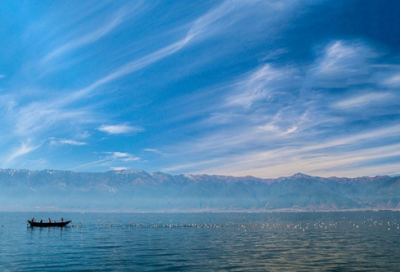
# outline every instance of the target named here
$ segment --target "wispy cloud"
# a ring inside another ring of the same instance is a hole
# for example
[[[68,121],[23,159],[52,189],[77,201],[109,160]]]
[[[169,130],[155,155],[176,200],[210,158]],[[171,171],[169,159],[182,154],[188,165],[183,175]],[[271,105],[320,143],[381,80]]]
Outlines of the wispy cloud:
[[[115,2],[64,4],[51,5],[45,9],[34,9],[38,14],[24,17],[25,30],[16,29],[12,37],[3,32],[0,37],[13,45],[7,54],[1,74],[7,75],[0,98],[1,147],[6,165],[40,167],[24,159],[43,142],[52,144],[44,146],[42,156],[49,167],[64,166],[63,162],[81,164],[77,169],[94,170],[140,167],[151,169],[162,168],[172,171],[248,174],[264,176],[287,175],[290,171],[328,174],[333,173],[369,173],[379,165],[389,171],[396,166],[399,106],[400,68],[395,45],[388,45],[390,39],[383,40],[354,25],[356,37],[343,28],[354,4],[350,4],[341,23],[337,23],[327,14],[316,21],[315,15],[327,8],[326,1],[247,1],[226,0],[217,2],[209,1],[187,5],[181,3],[167,4],[163,1]],[[51,160],[51,153],[69,146],[67,154],[58,160]],[[325,19],[329,21],[323,34],[318,26]],[[136,156],[136,152],[153,160],[149,162]],[[135,145],[129,144],[133,137],[116,137],[126,135],[135,136]],[[344,15],[340,9],[331,13]],[[321,39],[308,39],[316,34]],[[375,166],[367,169],[367,163]]]
[[[207,31],[207,27],[217,21],[231,12],[238,5],[230,6],[229,1],[226,1],[219,7],[210,11],[195,21],[183,39],[177,41],[145,56],[127,63],[121,66],[109,74],[97,80],[86,87],[53,100],[40,102],[35,102],[19,108],[16,114],[17,124],[16,130],[18,134],[28,136],[30,132],[43,130],[61,121],[72,120],[82,121],[86,122],[91,112],[81,108],[75,109],[71,108],[70,105],[88,97],[95,90],[122,77],[144,68],[177,52],[189,43],[193,38],[202,34]],[[120,23],[126,12],[119,11],[114,19],[108,24],[92,32],[62,46],[49,54],[46,58],[51,58],[65,52],[94,41],[108,33]],[[104,125],[98,128],[101,131],[111,134],[121,134],[141,131],[143,128],[124,125],[120,125],[110,126]]]
[[[70,53],[80,48],[91,44],[105,37],[118,27],[121,24],[126,20],[130,19],[131,15],[138,13],[139,8],[143,8],[143,4],[140,0],[133,4],[125,4],[120,7],[110,15],[103,15],[101,18],[93,15],[100,10],[101,4],[96,7],[92,7],[79,18],[77,23],[81,26],[77,30],[73,28],[77,33],[72,32],[70,33],[64,33],[68,28],[63,30],[63,35],[54,41],[58,46],[43,57],[41,61],[42,64],[61,57],[66,54]],[[85,26],[91,26],[89,28]]]
[[[82,122],[87,123],[92,111],[87,109],[70,107],[75,103],[87,97],[96,89],[121,77],[139,70],[151,64],[172,54],[182,48],[192,37],[185,37],[184,39],[177,42],[139,59],[128,63],[122,66],[110,74],[98,80],[86,87],[74,92],[52,100],[47,100],[40,102],[34,102],[29,104],[13,108],[13,116],[16,123],[16,133],[25,137],[32,136],[32,132],[42,131],[54,125],[64,121]],[[97,129],[110,134],[123,134],[143,131],[144,128],[126,125],[102,125]]]
[[[325,176],[342,173],[348,176],[359,176],[362,168],[364,175],[372,175],[385,174],[385,171],[378,171],[374,167],[374,172],[363,165],[372,161],[385,158],[389,159],[400,155],[399,148],[399,144],[388,145],[384,145],[368,148],[364,147],[366,143],[374,143],[379,139],[381,140],[386,138],[393,137],[400,131],[400,126],[392,126],[354,135],[315,144],[311,143],[304,143],[300,146],[293,144],[286,146],[269,150],[245,152],[239,155],[216,158],[193,163],[182,164],[167,168],[168,171],[201,172],[217,174],[252,175],[263,177],[275,177],[287,175],[291,173],[302,172]],[[400,172],[394,167],[398,167],[400,163],[391,163],[391,171]]]
[[[230,13],[231,7],[217,12],[213,10],[208,13],[196,21],[186,34],[184,38],[162,48],[141,58],[132,61],[120,67],[113,72],[102,78],[96,81],[90,85],[76,92],[70,96],[71,100],[79,99],[80,97],[85,96],[97,88],[105,84],[113,81],[119,78],[137,71],[146,67],[175,53],[182,49],[192,41],[196,37],[206,32],[206,26],[226,15]],[[224,5],[229,2],[227,0]],[[213,19],[208,18],[209,16]]]
[[[121,125],[103,125],[97,128],[99,131],[104,132],[110,134],[128,134],[140,132],[144,131],[145,130],[141,127],[137,126],[132,126],[124,124],[119,124]]]
[[[395,74],[397,75],[393,75],[388,78],[384,83],[390,86],[400,86],[400,74]]]
[[[307,5],[307,3],[301,3],[297,1],[285,0],[278,3],[273,1],[263,1],[253,0],[245,1],[225,0],[218,6],[214,7],[208,12],[196,20],[194,22],[188,34],[188,37],[195,37],[200,40],[205,39],[224,33],[228,33],[231,31],[236,31],[244,25],[239,24],[255,16],[259,22],[252,25],[252,29],[246,28],[247,33],[260,29],[264,31],[266,24],[269,28],[268,31],[272,32],[276,29],[280,29],[277,26],[279,21],[283,21],[290,17],[290,12],[295,9],[300,5]]]
[[[350,41],[338,40],[340,41],[335,41],[325,46],[319,57],[314,64],[314,66],[308,72],[308,77],[309,81],[307,83],[316,87],[323,87],[327,88],[331,87],[336,88],[341,88],[362,83],[368,83],[372,80],[371,76],[373,60],[379,57],[379,54],[365,43],[359,40]]]
[[[275,93],[284,91],[284,87],[289,87],[296,79],[291,69],[280,69],[274,68],[271,64],[267,64],[252,72],[242,80],[241,80],[235,84],[235,91],[231,92],[234,94],[228,96],[226,104],[228,106],[234,106],[236,105],[248,108],[255,102],[258,100],[266,100],[271,98]]]
[[[107,75],[96,80],[91,84],[76,91],[66,93],[46,99],[40,100],[30,103],[15,103],[11,109],[7,117],[8,121],[14,128],[14,135],[23,138],[34,138],[50,130],[54,130],[61,127],[65,130],[71,129],[82,124],[84,130],[87,124],[94,123],[101,121],[96,118],[92,118],[95,114],[95,108],[82,106],[79,102],[91,96],[93,91],[122,77],[142,69],[179,51],[193,39],[197,35],[203,32],[202,28],[195,31],[189,30],[183,38],[149,54],[122,65]],[[71,40],[55,49],[46,55],[43,60],[45,62],[51,60],[85,45],[88,45],[107,35],[119,25],[125,17],[127,13],[123,10],[119,10],[110,21],[101,26]],[[100,131],[110,134],[127,134],[140,132],[145,130],[141,127],[122,124],[120,125],[103,125],[97,128]],[[78,141],[72,142],[70,141],[58,144],[64,144],[77,145]],[[74,124],[74,126],[66,125],[67,123]]]
[[[202,133],[196,138],[164,149],[177,151],[176,155],[184,157],[165,170],[176,172],[182,171],[187,172],[246,175],[257,175],[263,177],[282,176],[297,172],[305,172],[327,176],[335,172],[353,176],[364,174],[383,174],[375,168],[369,171],[364,165],[371,163],[391,166],[391,173],[397,165],[390,160],[400,154],[390,151],[396,146],[390,144],[400,129],[392,121],[371,130],[365,123],[366,115],[371,120],[380,115],[394,112],[394,107],[398,104],[399,98],[392,90],[382,88],[382,83],[398,67],[386,67],[384,71],[377,67],[381,54],[362,41],[335,41],[325,46],[319,51],[313,63],[307,66],[277,66],[268,63],[253,71],[242,76],[235,82],[230,82],[218,92],[220,101],[228,101],[222,106],[211,106],[208,113],[210,117],[200,123],[202,129],[211,133]],[[218,123],[215,116],[232,116]],[[356,88],[360,84],[369,84],[368,89]],[[340,90],[337,94],[329,89]],[[342,115],[343,110],[347,112],[347,116]],[[379,105],[379,110],[372,109]]]
[[[322,75],[342,75],[347,74],[347,76],[356,74],[361,73],[365,73],[368,66],[361,67],[364,64],[366,64],[366,60],[377,56],[377,54],[375,53],[363,43],[359,41],[350,42],[342,41],[336,41],[326,47],[321,59],[317,67],[318,73]]]
[[[121,168],[121,167],[128,168],[127,166],[120,166],[123,165],[130,165],[133,163],[140,161],[140,157],[138,157],[130,153],[124,152],[102,152],[103,156],[102,154],[99,159],[91,162],[82,164],[74,167],[72,169],[76,170],[77,169],[81,169],[99,167],[106,167],[110,168],[114,167]]]
[[[77,138],[84,139],[88,138],[92,135],[87,131],[84,131],[84,132],[77,135]]]
[[[184,40],[140,59],[123,66],[116,71],[98,80],[86,87],[77,91],[53,100],[40,102],[35,102],[19,108],[16,114],[17,124],[16,131],[20,134],[26,134],[32,131],[40,130],[60,121],[72,119],[79,122],[87,122],[87,118],[92,112],[81,108],[75,109],[68,106],[87,97],[91,92],[105,84],[117,79],[123,76],[143,68],[150,64],[167,56],[180,49],[185,44]],[[143,129],[137,127],[133,127],[125,125],[109,126],[103,126],[99,127],[99,130],[113,134],[132,132],[138,132]]]
[[[351,97],[341,101],[335,104],[334,107],[341,108],[347,108],[362,107],[371,104],[375,104],[389,99],[393,95],[390,93],[384,92],[386,93],[369,93],[360,95],[355,97]]]
[[[29,140],[26,144],[26,142],[22,142],[19,148],[18,148],[11,153],[6,160],[6,164],[7,164],[19,157],[27,154],[39,148],[42,145],[33,146],[29,144]]]
[[[72,145],[77,146],[88,145],[86,144],[88,143],[79,141],[64,139],[60,140],[51,140],[50,143],[52,145]]]
[[[104,153],[109,155],[109,158],[114,159],[116,159],[127,162],[128,161],[136,161],[140,159],[140,158],[128,153],[120,152],[104,152]]]
[[[56,49],[51,52],[44,57],[42,61],[47,62],[54,58],[67,53],[75,49],[88,44],[96,41],[110,32],[115,28],[122,22],[123,18],[123,14],[117,14],[111,21],[102,26],[97,29],[93,30],[93,31],[75,39],[75,40],[70,41]]]
[[[124,167],[110,167],[110,170],[117,171],[125,170],[128,168]]]
[[[89,109],[81,108],[65,108],[55,102],[45,103],[47,102],[40,103],[34,102],[28,105],[19,107],[14,107],[8,116],[15,122],[15,134],[25,137],[32,137],[34,133],[43,131],[55,126],[58,126],[66,122],[71,121],[75,123],[85,123],[90,122],[92,113]]]
[[[373,148],[366,148],[354,150],[345,150],[341,152],[317,150],[310,152],[302,149],[298,150],[292,149],[285,150],[281,149],[270,152],[256,153],[249,154],[236,161],[234,160],[227,164],[221,167],[221,161],[213,165],[220,165],[214,168],[210,163],[206,172],[215,173],[235,173],[235,175],[247,175],[251,173],[256,176],[267,177],[276,177],[298,172],[304,172],[315,175],[325,176],[340,175],[338,176],[356,177],[362,175],[378,175],[392,173],[400,173],[398,169],[400,163],[391,161],[391,159],[399,156],[398,144]],[[385,163],[379,161],[383,159],[389,161]],[[371,163],[377,167],[371,168]]]
[[[150,153],[154,153],[165,156],[166,155],[167,155],[166,153],[162,152],[157,149],[151,148],[146,148],[144,149],[143,150],[143,151],[150,152]]]
[[[225,28],[229,25],[235,23],[232,17],[229,18],[232,19],[225,24],[219,21],[240,7],[246,6],[247,2],[231,1],[224,1],[221,5],[211,10],[207,13],[196,20],[187,35],[187,38],[190,39],[197,36],[204,35],[208,36],[212,35],[221,31],[221,29]]]
[[[197,35],[199,35],[202,31],[198,30],[193,32],[192,29],[195,27],[193,26],[187,33],[184,38],[162,48],[141,58],[131,61],[126,64],[121,66],[115,70],[111,73],[97,80],[88,86],[70,94],[66,98],[65,95],[62,99],[58,99],[50,103],[46,103],[50,106],[56,107],[55,106],[61,107],[77,101],[84,98],[89,95],[93,91],[98,88],[106,84],[116,80],[122,77],[137,71],[146,67],[175,53],[183,48],[187,44]]]

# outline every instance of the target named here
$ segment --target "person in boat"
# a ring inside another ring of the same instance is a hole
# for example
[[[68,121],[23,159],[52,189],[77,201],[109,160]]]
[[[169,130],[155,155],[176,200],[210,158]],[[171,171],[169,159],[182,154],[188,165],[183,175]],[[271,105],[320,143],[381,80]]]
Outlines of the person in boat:
[[[43,223],[43,220],[41,218],[40,223]]]
[[[61,223],[65,222],[64,221],[63,217],[62,219],[61,217]]]
[[[48,217],[48,222],[51,223],[51,219],[49,218]]]
[[[35,222],[35,218],[33,216],[31,222]]]

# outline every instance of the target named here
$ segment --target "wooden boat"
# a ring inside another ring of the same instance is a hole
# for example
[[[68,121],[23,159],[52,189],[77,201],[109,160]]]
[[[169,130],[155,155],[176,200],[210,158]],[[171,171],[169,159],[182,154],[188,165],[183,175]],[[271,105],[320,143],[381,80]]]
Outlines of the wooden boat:
[[[54,222],[50,223],[46,222],[41,223],[39,222],[33,222],[29,220],[28,219],[28,223],[29,223],[31,227],[63,227],[69,224],[71,221],[58,222]]]

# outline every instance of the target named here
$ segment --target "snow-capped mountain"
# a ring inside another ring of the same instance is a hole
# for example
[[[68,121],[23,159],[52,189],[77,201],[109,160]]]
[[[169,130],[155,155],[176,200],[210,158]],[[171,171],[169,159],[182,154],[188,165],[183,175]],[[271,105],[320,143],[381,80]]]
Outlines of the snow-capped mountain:
[[[0,173],[0,206],[5,210],[17,207],[52,207],[57,209],[100,210],[154,211],[219,210],[223,211],[236,210],[322,210],[363,209],[395,209],[400,208],[400,177],[383,176],[352,178],[326,178],[310,176],[299,173],[292,176],[273,179],[264,179],[252,177],[240,177],[209,175],[172,175],[160,172],[148,173],[144,171],[125,170],[119,171],[110,171],[103,173],[93,173],[50,170],[36,171],[9,169],[2,169]]]

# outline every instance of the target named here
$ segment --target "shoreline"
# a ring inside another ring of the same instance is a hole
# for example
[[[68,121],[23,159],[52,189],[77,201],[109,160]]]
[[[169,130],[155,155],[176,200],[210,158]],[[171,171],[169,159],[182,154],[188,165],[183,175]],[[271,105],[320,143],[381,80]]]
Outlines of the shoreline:
[[[211,209],[181,210],[177,209],[165,210],[129,210],[125,209],[117,210],[107,210],[85,209],[68,209],[43,207],[33,208],[35,209],[30,208],[26,209],[22,208],[13,210],[9,208],[0,207],[0,212],[5,213],[16,213],[14,212],[23,213],[37,212],[50,213],[105,213],[103,214],[112,213],[137,214],[191,214],[212,213],[216,214],[229,213],[263,214],[280,213],[321,213],[344,212],[388,212],[386,211],[395,212],[400,212],[400,209],[343,209],[327,210],[287,209],[265,210],[227,210]]]

